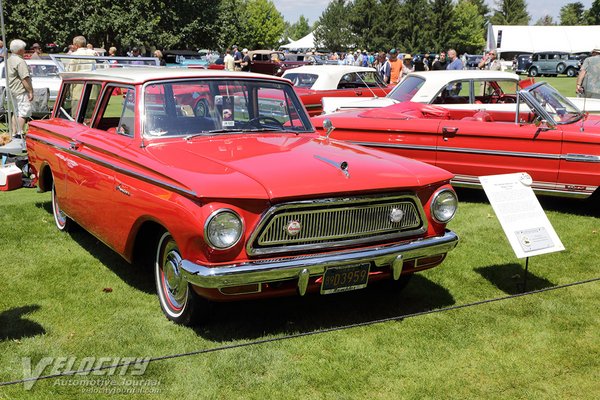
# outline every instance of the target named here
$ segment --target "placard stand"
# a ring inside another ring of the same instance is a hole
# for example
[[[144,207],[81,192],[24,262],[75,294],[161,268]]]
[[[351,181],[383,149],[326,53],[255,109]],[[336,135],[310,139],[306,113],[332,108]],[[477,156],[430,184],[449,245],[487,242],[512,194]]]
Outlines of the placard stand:
[[[526,292],[527,288],[528,269],[529,259],[529,257],[526,257],[525,268],[522,286],[522,293]]]

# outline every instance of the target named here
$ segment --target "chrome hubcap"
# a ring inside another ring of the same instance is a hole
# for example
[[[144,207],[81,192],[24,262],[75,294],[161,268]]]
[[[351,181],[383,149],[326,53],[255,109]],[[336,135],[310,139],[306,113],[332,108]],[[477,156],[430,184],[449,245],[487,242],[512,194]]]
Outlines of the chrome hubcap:
[[[163,282],[164,282],[165,293],[169,298],[171,305],[175,308],[180,308],[184,305],[187,294],[187,283],[180,274],[180,267],[182,260],[178,251],[175,247],[174,242],[170,242],[166,247],[165,251],[165,255],[163,259],[162,268],[164,276]]]

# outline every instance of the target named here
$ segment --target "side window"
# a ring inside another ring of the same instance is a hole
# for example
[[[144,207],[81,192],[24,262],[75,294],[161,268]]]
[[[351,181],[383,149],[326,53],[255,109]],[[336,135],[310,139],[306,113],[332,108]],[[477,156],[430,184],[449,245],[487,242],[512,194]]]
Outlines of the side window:
[[[134,132],[135,112],[134,114],[135,102],[135,91],[133,88],[119,87],[108,87],[105,93],[106,100],[102,115],[98,122],[96,128],[123,135],[129,136],[133,136]]]
[[[101,87],[101,85],[97,83],[88,83],[85,88],[84,102],[82,107],[84,111],[82,114],[81,118],[78,119],[79,122],[83,122],[84,125],[89,126],[91,125],[94,110],[95,110],[99,95]]]
[[[77,114],[80,102],[82,97],[84,85],[83,83],[65,83],[62,88],[61,102],[57,108],[57,117],[73,121],[77,120]]]
[[[448,84],[445,88],[440,91],[432,103],[436,104],[467,104],[470,100],[469,96],[470,92],[470,83],[467,79],[467,81],[456,81]]]

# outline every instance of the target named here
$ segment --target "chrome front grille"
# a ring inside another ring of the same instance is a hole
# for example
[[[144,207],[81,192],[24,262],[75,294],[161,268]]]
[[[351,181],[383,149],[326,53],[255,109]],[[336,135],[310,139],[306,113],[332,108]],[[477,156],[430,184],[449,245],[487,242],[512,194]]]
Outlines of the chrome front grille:
[[[412,235],[423,232],[426,228],[426,221],[418,197],[411,195],[400,195],[402,196],[333,199],[288,203],[274,207],[266,214],[249,242],[248,249],[249,254],[266,254],[290,251],[306,250],[345,246],[354,243],[366,243]],[[400,213],[403,217],[392,220],[392,215],[397,217]]]

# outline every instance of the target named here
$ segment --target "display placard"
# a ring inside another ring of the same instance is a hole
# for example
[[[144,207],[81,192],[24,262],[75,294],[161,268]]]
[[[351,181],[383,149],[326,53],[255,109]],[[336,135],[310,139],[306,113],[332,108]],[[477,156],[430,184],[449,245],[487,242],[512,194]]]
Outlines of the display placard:
[[[532,179],[527,173],[512,173],[514,174],[495,175],[478,177],[509,242],[518,258],[524,258],[564,250],[564,246],[553,228],[531,187]]]

